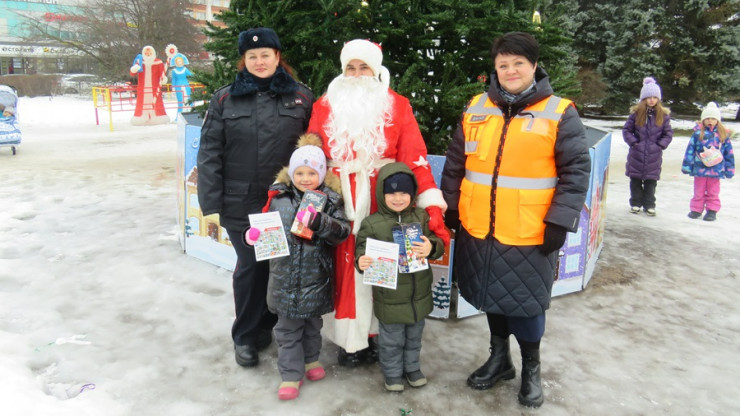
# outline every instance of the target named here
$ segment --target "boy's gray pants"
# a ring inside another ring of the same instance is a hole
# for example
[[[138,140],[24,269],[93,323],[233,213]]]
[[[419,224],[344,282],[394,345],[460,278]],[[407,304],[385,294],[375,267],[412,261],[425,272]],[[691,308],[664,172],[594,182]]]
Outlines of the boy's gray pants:
[[[322,340],[320,332],[323,325],[322,317],[303,319],[289,319],[278,315],[278,321],[274,328],[275,339],[278,346],[278,368],[282,381],[299,381],[304,377],[305,369],[305,364],[318,361],[322,344]]]
[[[388,378],[392,378],[402,377],[404,373],[420,370],[420,354],[423,329],[425,325],[425,319],[423,319],[413,324],[389,324],[379,323],[378,349],[379,355],[379,360],[384,377]]]

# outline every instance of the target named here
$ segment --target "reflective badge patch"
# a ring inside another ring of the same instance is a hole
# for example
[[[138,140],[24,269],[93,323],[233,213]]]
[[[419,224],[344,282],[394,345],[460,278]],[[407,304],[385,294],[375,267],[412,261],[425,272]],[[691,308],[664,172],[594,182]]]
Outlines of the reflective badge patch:
[[[476,141],[466,141],[465,144],[465,154],[469,154],[477,152],[478,142]]]
[[[478,122],[485,121],[487,117],[486,115],[473,115],[469,120],[469,122]]]

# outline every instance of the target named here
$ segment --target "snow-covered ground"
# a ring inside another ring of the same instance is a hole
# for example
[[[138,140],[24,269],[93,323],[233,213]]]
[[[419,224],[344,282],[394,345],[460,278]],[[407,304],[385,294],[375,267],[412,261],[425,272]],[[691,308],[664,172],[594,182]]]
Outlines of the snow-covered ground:
[[[70,97],[22,97],[19,109],[24,137],[16,157],[5,147],[0,153],[0,415],[50,415],[414,415],[540,414],[545,415],[727,415],[740,413],[736,395],[740,361],[737,354],[740,343],[739,261],[740,229],[740,184],[737,179],[722,181],[722,208],[715,223],[686,218],[693,180],[679,171],[688,136],[678,134],[665,154],[656,217],[628,213],[628,179],[623,175],[627,147],[621,139],[621,120],[584,122],[613,132],[604,247],[587,290],[554,299],[541,349],[545,403],[538,411],[517,405],[520,376],[486,391],[473,391],[465,385],[466,376],[487,359],[488,329],[482,316],[458,320],[427,320],[421,364],[430,381],[426,387],[392,395],[384,391],[378,366],[349,370],[336,365],[336,347],[326,340],[321,358],[327,369],[327,379],[304,384],[298,401],[277,401],[276,346],[269,347],[256,370],[236,366],[229,333],[233,312],[230,272],[183,254],[176,236],[175,198],[176,124],[135,128],[127,123],[132,113],[114,113],[114,131],[109,131],[105,112],[98,127],[91,100]],[[673,121],[674,128],[691,128],[692,121]],[[514,361],[520,369],[518,346],[512,341]],[[735,110],[727,108],[724,114],[730,120]],[[725,123],[737,131],[740,123]]]

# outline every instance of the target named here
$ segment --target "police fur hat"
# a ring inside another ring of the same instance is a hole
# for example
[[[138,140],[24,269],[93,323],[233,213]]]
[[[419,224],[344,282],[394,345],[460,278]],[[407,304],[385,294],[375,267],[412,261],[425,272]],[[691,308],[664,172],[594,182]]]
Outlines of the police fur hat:
[[[282,48],[278,37],[273,29],[264,27],[258,28],[251,28],[240,33],[238,39],[238,47],[239,55],[243,55],[247,50],[259,48],[271,48],[280,51]]]

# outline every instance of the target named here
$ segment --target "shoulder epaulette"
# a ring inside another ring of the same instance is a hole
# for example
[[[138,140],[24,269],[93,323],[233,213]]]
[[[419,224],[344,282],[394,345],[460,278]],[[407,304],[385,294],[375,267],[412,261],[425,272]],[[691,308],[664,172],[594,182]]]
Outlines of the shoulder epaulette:
[[[297,84],[298,83],[301,87],[302,86],[307,89],[311,92],[313,93],[312,89],[308,86],[302,82],[297,80],[295,80]]]
[[[232,84],[228,84],[226,85],[221,87],[214,91],[214,95],[219,92],[225,89],[230,88]]]

